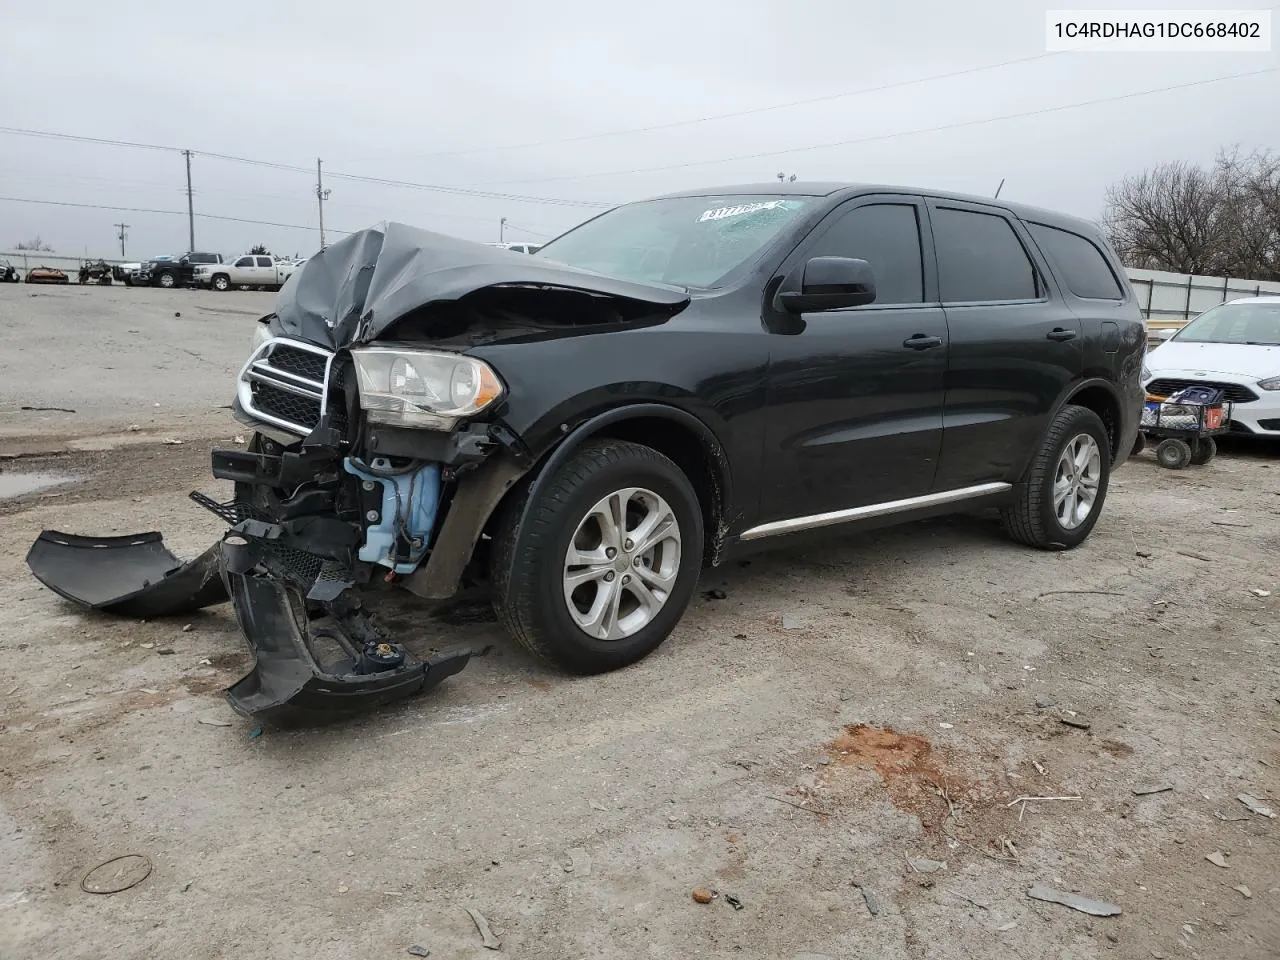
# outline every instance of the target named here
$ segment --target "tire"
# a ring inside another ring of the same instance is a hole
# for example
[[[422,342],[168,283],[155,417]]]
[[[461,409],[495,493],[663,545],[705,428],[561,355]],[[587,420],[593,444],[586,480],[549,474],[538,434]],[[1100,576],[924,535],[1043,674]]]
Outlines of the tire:
[[[175,275],[170,272],[163,272],[158,275],[156,282],[162,288],[167,289],[171,289],[175,288],[177,284]]]
[[[1192,451],[1190,445],[1181,439],[1173,438],[1167,438],[1160,443],[1156,450],[1157,459],[1161,466],[1170,469],[1179,470],[1184,468],[1192,462]]]
[[[657,648],[676,626],[692,598],[701,569],[703,549],[703,516],[693,485],[677,465],[652,448],[616,439],[588,441],[557,469],[535,498],[530,484],[506,506],[498,524],[491,563],[494,606],[500,620],[516,641],[535,655],[572,674],[589,675],[618,669],[640,660]],[[625,531],[616,539],[623,541],[613,568],[605,558],[607,542],[601,527],[592,520],[594,508],[626,492],[630,492],[627,530],[635,530],[642,509],[656,517],[664,504],[674,520],[678,551],[668,538],[643,556],[637,550],[628,566]],[[612,616],[600,617],[602,632],[612,626],[616,638],[607,640],[586,631],[574,616],[590,619],[582,610],[615,593],[621,598]],[[602,557],[596,564],[574,567],[583,580],[572,596],[567,594],[568,552],[576,540],[579,549]],[[630,581],[644,588],[665,571],[670,582],[665,600],[647,613]],[[633,569],[647,569],[652,576],[634,575]],[[592,570],[602,576],[587,578]]]
[[[1075,548],[1089,536],[1104,507],[1111,469],[1110,438],[1102,421],[1091,409],[1069,404],[1056,415],[1024,478],[1015,488],[1015,500],[1001,512],[1007,534],[1016,541],[1042,550],[1063,550]],[[1078,452],[1088,450],[1090,442],[1096,456],[1086,458],[1085,468],[1068,481],[1068,492],[1061,502],[1055,494],[1062,472],[1069,469],[1063,455],[1070,446]],[[1087,513],[1079,514],[1091,492],[1093,499],[1087,502]]]
[[[1211,437],[1207,437],[1199,440],[1196,449],[1193,450],[1190,462],[1192,465],[1199,466],[1207,464],[1216,456],[1217,450],[1216,441]]]
[[[213,276],[211,283],[212,289],[221,292],[229,290],[231,285],[228,276],[220,274]]]

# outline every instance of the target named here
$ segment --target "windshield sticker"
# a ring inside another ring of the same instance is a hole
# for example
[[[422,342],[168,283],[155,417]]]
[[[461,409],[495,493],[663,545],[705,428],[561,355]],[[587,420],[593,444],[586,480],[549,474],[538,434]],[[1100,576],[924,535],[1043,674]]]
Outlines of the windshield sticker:
[[[785,207],[786,201],[782,200],[763,201],[706,210],[697,218],[697,222],[716,221],[764,210],[780,209]]]

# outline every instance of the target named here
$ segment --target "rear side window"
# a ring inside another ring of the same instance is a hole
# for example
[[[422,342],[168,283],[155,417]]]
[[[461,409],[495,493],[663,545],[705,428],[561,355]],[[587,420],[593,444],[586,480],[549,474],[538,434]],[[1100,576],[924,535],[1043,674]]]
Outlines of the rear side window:
[[[257,266],[262,267],[272,267],[272,260],[267,257],[263,257],[259,256],[257,259]]]
[[[935,208],[931,215],[938,260],[940,293],[943,301],[954,303],[1031,300],[1039,298],[1041,288],[1036,270],[1011,224],[1003,216],[948,208]]]
[[[1123,291],[1103,254],[1093,242],[1074,233],[1040,224],[1028,223],[1028,228],[1036,242],[1059,270],[1068,289],[1078,298],[1124,300]]]
[[[876,305],[923,302],[923,277],[920,232],[915,205],[884,203],[857,207],[842,215],[817,242],[808,257],[835,256],[866,260],[872,267],[876,282]]]

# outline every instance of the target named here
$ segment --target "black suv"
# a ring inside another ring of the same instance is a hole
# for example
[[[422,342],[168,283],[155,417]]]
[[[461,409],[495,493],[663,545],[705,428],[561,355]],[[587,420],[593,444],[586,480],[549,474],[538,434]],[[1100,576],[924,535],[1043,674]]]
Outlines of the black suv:
[[[200,264],[218,264],[224,262],[220,253],[194,252],[186,253],[175,259],[152,260],[143,264],[134,282],[142,285],[169,288],[189,286],[193,284],[195,265]]]
[[[1075,547],[1087,538],[1103,510],[1110,473],[1132,450],[1139,425],[1144,324],[1121,264],[1093,224],[1057,214],[978,198],[886,187],[794,183],[697,191],[617,207],[561,236],[530,257],[393,224],[350,236],[311,258],[263,320],[236,389],[235,415],[256,432],[248,450],[215,450],[212,473],[235,483],[234,502],[192,496],[232,525],[220,547],[158,584],[154,542],[136,559],[136,591],[117,601],[153,615],[212,601],[209,570],[218,567],[258,662],[228,693],[244,714],[313,715],[421,690],[462,667],[468,650],[416,661],[366,612],[382,587],[396,583],[426,601],[449,598],[466,585],[488,589],[501,622],[526,648],[574,673],[608,671],[641,659],[667,638],[693,596],[701,568],[817,531],[836,532],[981,507],[998,507],[1013,538],[1043,550]],[[114,561],[118,580],[134,546],[94,550],[95,540],[59,537],[57,574]]]

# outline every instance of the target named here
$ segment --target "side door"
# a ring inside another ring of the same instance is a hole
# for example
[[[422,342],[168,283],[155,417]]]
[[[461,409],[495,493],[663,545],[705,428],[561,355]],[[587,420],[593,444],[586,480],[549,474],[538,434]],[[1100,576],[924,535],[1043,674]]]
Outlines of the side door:
[[[1016,482],[1047,428],[1049,415],[1065,388],[1082,374],[1081,323],[1064,301],[1025,226],[1005,210],[976,203],[930,199],[928,207],[937,263],[939,289],[951,336],[938,490],[951,490],[989,482]]]
[[[766,301],[766,328],[771,331],[766,448],[766,480],[761,505],[761,522],[768,523],[916,497],[931,492],[941,444],[948,333],[945,316],[937,299],[935,271],[928,251],[923,199],[904,195],[871,195],[851,200],[828,215],[782,265],[784,274],[820,255],[866,259],[876,279],[876,301],[865,306],[795,315],[778,315]]]
[[[254,279],[256,267],[253,256],[242,256],[235,261],[230,272],[232,284],[243,285],[248,285],[258,282]]]
[[[278,282],[278,277],[273,258],[266,256],[256,256],[256,283],[268,286],[275,286]]]

